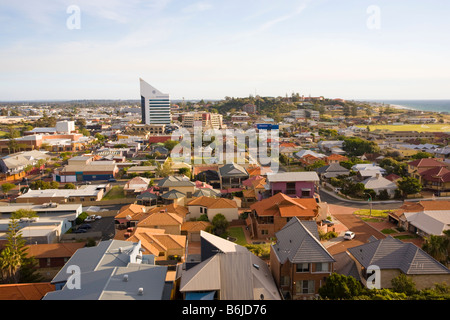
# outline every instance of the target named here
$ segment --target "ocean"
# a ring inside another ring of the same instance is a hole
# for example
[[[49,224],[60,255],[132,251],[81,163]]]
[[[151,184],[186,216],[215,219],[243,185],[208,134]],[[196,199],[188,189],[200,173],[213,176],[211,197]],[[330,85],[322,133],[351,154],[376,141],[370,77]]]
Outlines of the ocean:
[[[450,112],[450,100],[372,100],[373,102],[377,102],[381,103],[388,104],[405,107],[405,108],[423,111],[444,112]]]

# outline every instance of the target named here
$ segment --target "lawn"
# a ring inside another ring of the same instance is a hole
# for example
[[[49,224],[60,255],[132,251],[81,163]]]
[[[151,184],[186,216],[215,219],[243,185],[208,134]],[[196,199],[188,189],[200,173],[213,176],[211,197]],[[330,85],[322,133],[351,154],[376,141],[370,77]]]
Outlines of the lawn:
[[[387,218],[390,211],[391,210],[371,210],[371,212],[370,213],[370,209],[361,209],[354,212],[355,215],[366,216],[376,217],[383,218]]]
[[[369,125],[370,131],[378,130],[376,129],[395,131],[406,131],[429,132],[446,132],[450,131],[450,126],[447,124],[406,124],[402,125]],[[357,126],[362,128],[366,128],[368,126]]]
[[[397,231],[387,228],[389,229],[384,229],[380,231],[384,234],[388,234],[397,233]]]
[[[376,222],[374,223],[380,222],[384,222],[384,220],[382,219],[373,218],[361,217],[361,221],[362,220],[366,222]]]
[[[242,227],[231,227],[227,230],[229,236],[237,239],[235,242],[235,243],[243,246],[247,244],[246,238],[243,230]]]
[[[111,190],[101,199],[104,200],[110,200],[126,198],[125,193],[124,195],[123,187],[121,186],[115,186],[111,188]]]
[[[395,236],[393,237],[400,240],[407,239],[414,239],[419,237],[416,235],[397,235],[399,236]]]

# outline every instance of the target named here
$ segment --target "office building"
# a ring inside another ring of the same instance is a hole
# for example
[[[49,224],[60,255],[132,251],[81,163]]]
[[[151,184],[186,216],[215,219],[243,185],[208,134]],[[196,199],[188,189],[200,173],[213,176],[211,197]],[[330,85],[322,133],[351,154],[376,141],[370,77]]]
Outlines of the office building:
[[[140,79],[141,108],[142,114],[142,123],[151,125],[156,124],[164,124],[168,125],[171,123],[170,102],[169,95],[161,92],[150,85],[142,79]]]

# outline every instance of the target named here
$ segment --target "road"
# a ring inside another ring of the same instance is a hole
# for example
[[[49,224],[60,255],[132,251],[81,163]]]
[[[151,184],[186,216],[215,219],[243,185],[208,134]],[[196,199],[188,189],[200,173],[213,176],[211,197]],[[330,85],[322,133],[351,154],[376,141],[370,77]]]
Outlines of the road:
[[[319,190],[319,194],[322,202],[327,202],[328,204],[332,204],[341,206],[350,207],[354,207],[358,209],[370,209],[370,206],[368,202],[363,202],[362,200],[361,204],[356,203],[338,199],[321,190]],[[387,203],[379,204],[376,203],[372,204],[372,209],[377,210],[382,210],[397,209],[401,207],[403,203]]]

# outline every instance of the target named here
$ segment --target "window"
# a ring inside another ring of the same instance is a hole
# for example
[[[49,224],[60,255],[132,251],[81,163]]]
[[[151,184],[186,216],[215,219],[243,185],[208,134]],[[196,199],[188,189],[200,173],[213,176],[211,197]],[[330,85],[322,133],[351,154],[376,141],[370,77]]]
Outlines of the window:
[[[296,272],[308,272],[310,271],[310,267],[309,263],[300,263],[296,265]]]
[[[261,230],[261,234],[263,235],[267,235],[268,234],[268,230]]]
[[[309,189],[302,189],[302,197],[310,197],[310,194],[311,190]]]
[[[200,213],[203,213],[203,207],[200,207]]]
[[[315,266],[315,271],[318,272],[328,272],[329,270],[329,264],[327,263],[316,263]]]
[[[301,280],[297,282],[296,283],[296,294],[314,294],[315,292],[315,281],[313,280]]]
[[[49,258],[47,258],[47,266],[50,266],[51,264],[51,259]]]

